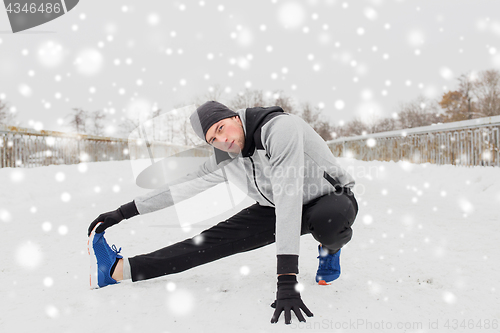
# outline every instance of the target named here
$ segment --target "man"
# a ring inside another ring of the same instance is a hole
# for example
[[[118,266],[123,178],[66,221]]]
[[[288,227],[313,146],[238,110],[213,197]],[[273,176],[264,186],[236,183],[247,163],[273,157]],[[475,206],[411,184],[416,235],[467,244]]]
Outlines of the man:
[[[291,309],[300,321],[305,321],[301,309],[308,317],[313,315],[301,300],[300,294],[296,289],[298,269],[299,239],[301,235],[311,233],[319,243],[320,262],[315,281],[321,284],[327,284],[340,276],[340,250],[352,237],[352,226],[358,210],[356,201],[351,191],[354,181],[350,175],[341,168],[324,141],[310,126],[297,116],[285,113],[280,107],[257,107],[235,112],[215,101],[209,101],[199,107],[191,116],[190,120],[196,134],[214,148],[214,154],[195,172],[142,196],[114,211],[102,214],[89,225],[89,251],[91,255],[91,287],[97,288],[116,283],[123,279],[144,280],[178,272],[231,255],[258,248],[276,242],[278,279],[276,300],[272,305],[275,309],[271,322],[277,322],[281,313],[285,311],[285,324],[291,323]],[[244,188],[255,203],[232,217],[202,232],[197,236],[150,253],[124,259],[114,247],[110,248],[103,237],[106,228],[139,214],[144,214],[168,207],[227,180],[227,175],[233,175],[238,187]]]

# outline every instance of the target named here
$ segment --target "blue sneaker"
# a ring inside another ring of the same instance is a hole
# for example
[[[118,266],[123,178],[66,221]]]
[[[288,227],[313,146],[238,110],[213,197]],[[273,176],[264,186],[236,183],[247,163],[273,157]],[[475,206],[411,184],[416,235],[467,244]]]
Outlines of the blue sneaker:
[[[318,246],[319,256],[316,258],[319,258],[319,265],[316,276],[316,282],[321,285],[326,285],[335,280],[338,279],[341,273],[340,260],[340,250],[334,254],[329,254],[327,250],[323,249],[321,245]]]
[[[90,285],[91,289],[95,289],[105,287],[105,286],[118,283],[115,279],[112,278],[110,272],[112,267],[117,259],[123,258],[120,254],[121,248],[117,250],[115,244],[110,248],[104,237],[105,232],[99,233],[95,233],[95,230],[99,224],[97,224],[90,236],[88,242],[88,250],[90,257]]]

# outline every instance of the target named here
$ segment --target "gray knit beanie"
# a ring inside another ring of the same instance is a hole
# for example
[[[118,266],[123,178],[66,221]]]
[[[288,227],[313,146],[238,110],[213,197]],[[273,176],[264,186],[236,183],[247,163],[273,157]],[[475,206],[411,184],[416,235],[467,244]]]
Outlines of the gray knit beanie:
[[[233,117],[238,115],[237,113],[231,110],[226,106],[218,102],[214,101],[208,101],[201,105],[197,109],[190,117],[190,121],[194,131],[200,138],[206,141],[206,134],[212,125],[223,119]]]

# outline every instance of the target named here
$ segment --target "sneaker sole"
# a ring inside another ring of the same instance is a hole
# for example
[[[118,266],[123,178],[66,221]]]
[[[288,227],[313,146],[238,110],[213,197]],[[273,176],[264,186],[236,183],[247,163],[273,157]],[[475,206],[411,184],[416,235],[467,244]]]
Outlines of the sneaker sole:
[[[331,280],[326,281],[325,279],[316,280],[317,283],[321,285],[329,285],[334,281],[338,279],[339,279],[340,275],[339,275],[335,277]]]
[[[97,258],[94,252],[93,246],[92,246],[96,228],[101,223],[98,223],[94,229],[92,231],[87,243],[89,256],[90,256],[90,274],[89,279],[90,285],[90,289],[96,289],[100,288],[98,284],[98,271]]]

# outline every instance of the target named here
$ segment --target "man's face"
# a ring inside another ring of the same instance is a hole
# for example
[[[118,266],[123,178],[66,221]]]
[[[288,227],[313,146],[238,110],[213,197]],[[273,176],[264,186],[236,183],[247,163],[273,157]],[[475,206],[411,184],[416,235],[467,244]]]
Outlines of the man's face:
[[[216,148],[226,152],[239,153],[243,149],[245,142],[245,138],[242,123],[238,115],[230,118],[226,118],[221,120],[210,127],[206,134],[206,140],[208,143]]]

